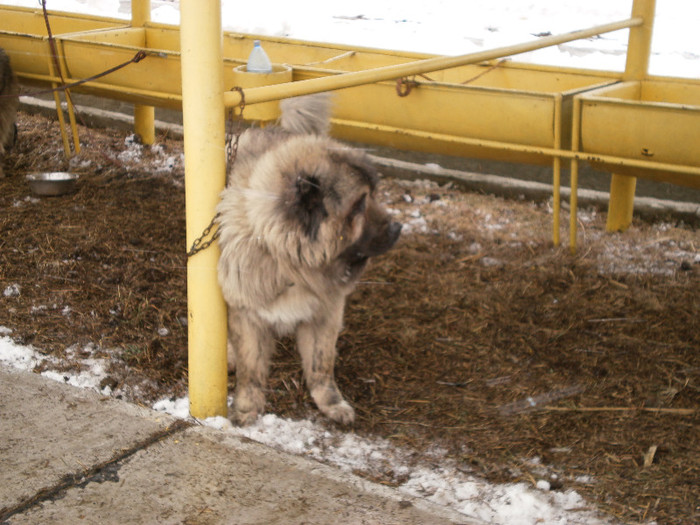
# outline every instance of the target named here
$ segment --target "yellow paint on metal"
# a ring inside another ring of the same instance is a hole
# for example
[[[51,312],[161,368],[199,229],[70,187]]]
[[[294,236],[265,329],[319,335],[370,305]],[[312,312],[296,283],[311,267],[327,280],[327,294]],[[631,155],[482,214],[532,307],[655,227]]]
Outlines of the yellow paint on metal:
[[[180,109],[181,101],[180,52],[172,50],[152,50],[153,53],[137,63],[133,63],[106,76],[86,83],[80,86],[80,91],[130,101],[138,104],[151,105]],[[67,67],[72,79],[85,79],[103,71],[129,61],[141,50],[150,51],[148,40],[151,31],[151,27],[135,27],[67,36],[62,39]],[[215,73],[219,75],[222,67],[220,62]]]
[[[56,107],[60,130],[64,151],[64,155],[68,158],[72,156],[72,154],[69,140],[66,132],[65,119],[61,106],[61,100],[59,92],[56,88],[58,87],[58,83],[54,82],[51,85],[54,90],[53,92],[54,102]],[[47,68],[52,77],[56,77],[55,68],[52,57],[48,56],[47,58],[48,64]]]
[[[233,69],[233,85],[245,89],[268,85],[279,84],[292,81],[292,67],[285,65],[273,64],[273,70],[269,73],[248,73],[246,64],[238,66]],[[244,119],[265,122],[272,121],[278,119],[280,113],[278,100],[256,104],[246,104],[244,115]]]
[[[645,22],[630,29],[625,71],[623,75],[623,80],[641,80],[647,77],[654,21],[655,9],[656,0],[634,0],[631,15],[634,18],[640,18]]]
[[[560,206],[561,166],[561,157],[555,156],[552,161],[553,163],[553,231],[552,238],[554,246],[559,246],[560,242]],[[553,121],[554,139],[554,148],[558,150],[562,148],[562,132],[561,128],[562,118],[562,97],[559,93],[555,98],[555,109]]]
[[[139,27],[146,25],[151,19],[151,0],[131,0],[131,20],[132,26]]]
[[[631,161],[647,161],[646,166],[638,166],[632,163],[618,168],[599,162],[594,163],[601,169],[610,169],[622,175],[637,176],[700,188],[700,178],[692,172],[667,172],[663,165],[668,164],[700,168],[700,159],[697,148],[692,146],[700,143],[700,81],[691,79],[677,80],[666,79],[626,82],[582,95],[582,149],[587,152],[627,158]]]
[[[577,248],[577,201],[578,183],[579,161],[578,157],[572,157],[570,165],[570,222],[569,231],[570,237],[569,244],[570,252],[575,255]],[[571,148],[573,153],[577,153],[580,146],[581,97],[575,97],[573,103],[572,143]]]
[[[245,92],[246,103],[258,103],[325,91],[329,91],[368,84],[457,67],[514,55],[626,28],[634,27],[642,23],[642,18],[632,18],[564,34],[546,37],[533,41],[455,57],[438,57],[402,64],[392,65],[366,70],[272,86],[268,86],[251,89]],[[225,93],[224,102],[227,107],[238,106],[241,101],[240,93],[234,91]]]
[[[181,18],[182,76],[187,228],[187,245],[191,246],[195,239],[199,238],[214,216],[220,193],[224,186],[226,165],[222,67],[221,9],[219,0],[204,2],[193,0],[180,0]],[[217,280],[218,247],[213,245],[189,258],[187,270],[188,306],[189,366],[188,370],[190,409],[192,416],[199,418],[227,415],[226,309]]]
[[[45,77],[49,75],[47,59],[50,55],[48,44],[46,24],[41,9],[34,9],[11,6],[0,6],[0,46],[9,54],[13,67],[22,81],[36,77]],[[124,21],[110,18],[98,18],[93,16],[55,12],[51,11],[50,21],[52,32],[59,39],[62,34],[99,30],[105,28],[124,26]]]
[[[610,232],[626,230],[632,222],[633,214],[635,189],[637,179],[635,177],[613,174],[610,189],[609,208],[606,223],[606,230]]]
[[[139,136],[143,144],[150,145],[155,142],[155,108],[152,106],[137,104],[134,107],[134,133]],[[150,20],[151,4],[151,0],[132,0],[131,5],[131,24],[135,27],[144,27]]]
[[[377,136],[396,135],[416,146],[432,141],[454,144],[454,148],[458,147],[510,152],[514,155],[532,155],[548,157],[554,157],[591,163],[602,163],[606,165],[640,170],[655,169],[686,175],[696,178],[700,175],[700,167],[689,166],[666,163],[653,163],[649,161],[634,160],[610,155],[602,155],[583,152],[574,149],[570,150],[517,144],[449,135],[444,135],[416,130],[409,130],[383,125],[332,119],[333,129],[357,129],[357,137],[367,137],[369,143],[375,143]]]
[[[75,114],[75,110],[69,88],[64,89],[64,96],[66,100],[66,104],[69,120],[71,132],[73,139],[73,151],[75,155],[79,154],[81,150]],[[65,67],[65,62],[58,58],[58,63],[61,70],[61,76],[65,81],[67,74]],[[62,44],[59,40],[56,44],[59,56],[63,54]],[[57,111],[62,113],[62,111],[57,105]]]
[[[651,45],[656,0],[633,0],[632,16],[641,17],[645,22],[641,25],[630,29],[625,71],[623,75],[624,80],[641,80],[647,77]],[[636,183],[636,179],[632,177],[614,173],[611,179],[610,195],[608,208],[607,231],[623,231],[628,228],[632,221]]]
[[[134,106],[134,133],[139,136],[142,143],[146,145],[152,145],[155,141],[155,106],[136,104]]]
[[[66,107],[69,117],[69,123],[73,139],[73,148],[71,151],[71,144],[68,135],[60,95],[60,91],[61,83],[57,81],[51,84],[53,90],[53,94],[64,150],[64,154],[67,159],[80,152],[80,146],[74,109],[69,91],[65,90]],[[56,71],[56,63],[58,60],[58,56],[54,57],[53,53],[49,53],[48,60],[48,69],[51,75],[58,80],[61,78]],[[60,54],[58,42],[56,45],[56,55]],[[62,71],[64,79],[66,72]],[[62,67],[59,61],[57,66]]]
[[[700,188],[700,159],[695,148],[690,145],[700,144],[700,82],[691,80],[677,81],[644,80],[627,82],[581,96],[582,128],[582,147],[587,153],[609,155],[629,159],[624,165],[612,166],[601,158],[592,163],[597,167],[614,171],[611,181],[609,206],[606,229],[610,231],[623,231],[632,223],[636,176],[693,187]],[[669,164],[687,167],[684,171],[666,169]]]

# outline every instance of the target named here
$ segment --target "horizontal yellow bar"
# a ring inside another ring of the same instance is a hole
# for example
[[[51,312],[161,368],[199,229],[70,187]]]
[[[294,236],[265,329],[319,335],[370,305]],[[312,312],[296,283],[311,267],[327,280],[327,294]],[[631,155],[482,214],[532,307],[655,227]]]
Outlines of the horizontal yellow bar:
[[[319,78],[244,90],[245,104],[252,104],[315,93],[340,89],[447,69],[519,54],[551,46],[594,36],[605,33],[641,25],[643,18],[637,17],[563,34],[546,37],[534,41],[453,57],[438,57],[402,64],[386,66],[372,69]],[[241,104],[241,94],[237,91],[224,92],[224,103],[226,107],[233,107]]]
[[[90,90],[99,90],[101,93],[108,92],[122,97],[131,101],[135,98],[140,98],[144,100],[161,103],[168,106],[179,107],[182,101],[181,95],[168,93],[161,91],[155,91],[118,86],[107,82],[102,82],[90,81],[88,82],[83,82],[79,85],[79,89],[87,91]],[[33,82],[59,84],[63,83],[59,77],[50,75],[26,73],[17,73],[18,78]],[[69,84],[76,81],[76,79],[68,78],[64,78],[65,82]],[[27,95],[32,95],[31,90],[27,90]]]
[[[614,165],[645,169],[649,169],[700,176],[700,167],[671,164],[623,158],[612,156],[561,149],[542,147],[471,138],[398,128],[384,125],[337,119],[332,119],[334,125],[360,128],[387,133],[394,133],[398,135],[404,135],[436,141],[450,142],[472,146],[559,158]]]

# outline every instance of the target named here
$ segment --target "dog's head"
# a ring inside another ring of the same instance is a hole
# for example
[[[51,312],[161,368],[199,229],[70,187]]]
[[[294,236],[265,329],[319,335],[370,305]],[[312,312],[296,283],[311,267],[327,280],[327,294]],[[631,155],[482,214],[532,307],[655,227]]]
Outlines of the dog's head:
[[[281,254],[301,266],[331,273],[333,278],[348,283],[358,277],[369,258],[385,253],[394,245],[400,234],[401,224],[392,221],[387,212],[376,200],[377,172],[364,153],[323,137],[304,136],[292,138],[271,154],[275,159],[265,159],[261,164],[265,175],[251,177],[251,185],[261,185],[258,190],[281,188],[270,212],[266,232],[271,238],[270,244],[282,247],[285,253]]]

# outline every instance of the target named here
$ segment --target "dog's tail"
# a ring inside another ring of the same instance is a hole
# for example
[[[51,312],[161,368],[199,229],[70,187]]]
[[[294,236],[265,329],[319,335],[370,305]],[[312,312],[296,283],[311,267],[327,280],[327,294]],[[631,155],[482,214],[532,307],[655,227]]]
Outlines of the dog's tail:
[[[296,97],[283,100],[280,104],[281,112],[280,123],[281,127],[294,134],[305,134],[328,135],[330,127],[330,119],[332,108],[332,103],[330,93],[318,93],[318,94]]]

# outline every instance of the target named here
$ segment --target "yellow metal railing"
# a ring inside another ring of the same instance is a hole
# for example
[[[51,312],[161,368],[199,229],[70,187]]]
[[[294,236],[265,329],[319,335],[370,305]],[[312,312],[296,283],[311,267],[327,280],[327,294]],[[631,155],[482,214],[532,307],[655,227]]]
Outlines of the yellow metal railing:
[[[515,55],[614,31],[643,25],[645,19],[636,17],[583,30],[541,38],[534,41],[453,57],[436,57],[405,64],[393,65],[333,76],[249,89],[245,91],[246,105],[308,94],[341,89],[437,71]],[[227,107],[237,106],[241,101],[240,93],[234,91],[224,93],[224,102]]]

